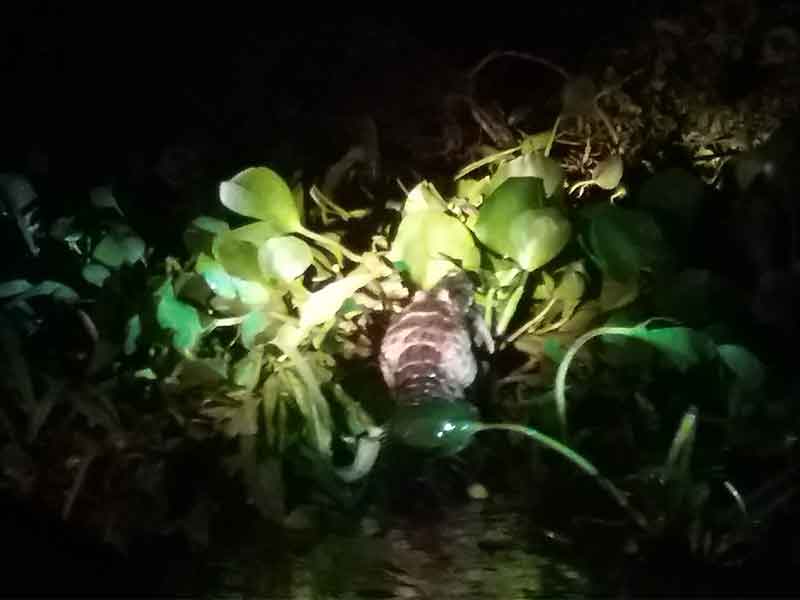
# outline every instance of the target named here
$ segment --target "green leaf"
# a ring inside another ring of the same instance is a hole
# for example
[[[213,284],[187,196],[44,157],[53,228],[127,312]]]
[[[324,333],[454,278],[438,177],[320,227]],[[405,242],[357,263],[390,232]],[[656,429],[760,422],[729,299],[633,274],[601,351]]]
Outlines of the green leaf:
[[[472,205],[477,207],[481,204],[486,187],[489,181],[488,176],[479,180],[471,179],[462,179],[457,182],[456,192],[456,196],[464,199]]]
[[[118,268],[124,264],[132,265],[144,258],[145,250],[145,243],[140,237],[124,229],[118,229],[107,234],[94,249],[93,257],[107,266],[114,268]]]
[[[559,163],[545,156],[540,152],[531,152],[519,156],[511,160],[502,163],[483,190],[484,197],[488,197],[503,185],[509,178],[536,178],[541,180],[545,196],[549,198],[562,187],[563,179],[563,172]]]
[[[451,401],[436,399],[430,399],[418,405],[402,405],[397,408],[389,424],[389,433],[406,445],[422,450],[431,451],[445,455],[452,455],[459,452],[468,445],[477,428],[478,413],[474,406],[464,401]]]
[[[639,296],[639,284],[638,279],[633,279],[629,281],[625,282],[618,281],[607,275],[602,276],[602,286],[598,302],[602,310],[609,312],[628,305],[634,301]]]
[[[124,217],[124,214],[113,195],[112,190],[110,186],[100,186],[93,188],[90,192],[90,200],[93,205],[98,208],[107,208],[115,211]]]
[[[480,241],[491,249],[505,257],[514,259],[523,269],[530,271],[537,269],[558,255],[571,237],[571,223],[555,208],[542,208],[544,201],[544,190],[541,179],[531,178],[513,178],[508,180],[483,202],[475,227],[475,233]]]
[[[136,350],[141,333],[141,318],[139,314],[134,314],[126,323],[125,331],[124,354],[128,356],[132,355]]]
[[[187,227],[184,233],[183,239],[186,247],[190,252],[198,254],[202,253],[211,254],[213,241],[216,236],[229,230],[230,228],[228,224],[222,220],[206,216],[199,216],[192,221]]]
[[[645,213],[612,205],[601,205],[588,211],[591,219],[589,224],[588,241],[590,248],[590,255],[604,272],[620,282],[627,282],[636,278],[641,270],[653,267],[666,261],[670,256],[660,229],[653,219]]]
[[[206,254],[200,254],[197,259],[195,265],[195,271],[202,275],[211,290],[217,295],[221,297],[231,299],[237,297],[237,289],[233,279],[225,270],[221,265]]]
[[[246,280],[260,280],[262,276],[258,260],[258,249],[254,244],[237,239],[232,235],[232,231],[216,237],[214,244],[214,256],[228,274]]]
[[[402,220],[388,256],[392,262],[404,262],[413,281],[424,289],[428,289],[434,285],[448,272],[454,269],[454,265],[448,258],[460,260],[464,269],[476,270],[480,263],[480,254],[468,229],[457,219],[442,212],[431,210],[408,213]]]
[[[235,384],[244,388],[249,391],[253,391],[259,382],[263,361],[264,352],[263,347],[259,347],[253,349],[233,366],[233,380]]]
[[[90,283],[98,287],[103,287],[105,280],[112,274],[107,267],[97,263],[87,263],[82,270],[82,276]]]
[[[304,330],[326,322],[334,317],[346,300],[350,298],[354,293],[381,275],[364,267],[358,267],[349,275],[341,279],[332,282],[311,294],[307,298],[299,308],[300,316],[300,328]]]
[[[262,274],[286,281],[292,280],[302,275],[311,264],[313,259],[311,249],[304,241],[292,236],[282,236],[269,239],[258,249],[258,260]]]
[[[267,221],[260,221],[239,227],[228,232],[220,232],[217,236],[224,236],[241,241],[250,243],[258,247],[271,238],[283,235],[287,233],[271,222]]]
[[[252,306],[263,306],[275,300],[275,296],[270,289],[258,282],[248,280],[235,277],[230,278],[236,287],[236,291],[242,303]]]
[[[603,189],[608,190],[612,190],[618,186],[621,180],[623,173],[623,162],[621,157],[615,154],[598,164],[592,172],[592,179],[594,183]]]
[[[15,298],[14,302],[20,302],[36,296],[52,296],[55,300],[71,303],[75,303],[80,299],[78,294],[71,288],[59,282],[50,280],[46,280],[29,288],[20,294]],[[15,287],[21,285],[15,283]]]
[[[269,222],[283,233],[295,232],[303,228],[292,191],[281,177],[271,169],[264,167],[252,167],[240,172],[231,179],[220,184],[220,198],[223,205],[241,215]]]
[[[648,329],[641,325],[630,329],[626,335],[644,341],[660,350],[680,371],[686,371],[691,367],[714,357],[717,353],[716,345],[711,338],[702,333],[687,327],[669,327],[654,329]]]
[[[575,261],[563,267],[557,271],[561,276],[558,286],[553,290],[553,297],[558,299],[568,304],[578,304],[584,295],[586,288],[586,273],[582,261]]]
[[[6,200],[0,204],[8,203],[10,208],[17,214],[21,213],[37,200],[37,195],[33,187],[30,182],[25,176],[14,173],[0,173],[0,197]]]
[[[726,366],[731,370],[742,385],[747,390],[754,390],[759,388],[764,382],[765,374],[763,363],[751,352],[742,346],[734,345],[721,345],[717,348],[721,358]]]
[[[446,203],[434,186],[434,185],[426,181],[422,181],[413,188],[409,193],[404,203],[403,212],[404,216],[409,214],[418,212],[435,211],[443,212],[446,208]]]
[[[0,284],[0,298],[6,298],[18,295],[33,289],[34,286],[26,280],[18,279],[6,281]]]
[[[190,353],[196,346],[204,329],[200,321],[199,314],[195,308],[181,301],[175,297],[171,280],[166,280],[157,293],[160,298],[157,308],[157,319],[160,326],[174,332],[172,343],[176,349],[184,354]]]
[[[269,322],[267,315],[264,311],[258,310],[247,314],[241,324],[240,329],[242,338],[242,342],[245,348],[251,349],[255,343],[256,337],[260,334],[265,331]]]
[[[555,379],[554,393],[558,415],[563,435],[567,434],[566,399],[565,392],[567,371],[571,362],[582,346],[595,337],[602,336],[608,342],[614,343],[617,336],[639,339],[659,349],[680,371],[685,372],[691,367],[717,356],[716,345],[709,336],[685,327],[667,327],[659,329],[647,329],[652,319],[632,327],[612,326],[604,326],[584,333],[570,346],[558,368]]]

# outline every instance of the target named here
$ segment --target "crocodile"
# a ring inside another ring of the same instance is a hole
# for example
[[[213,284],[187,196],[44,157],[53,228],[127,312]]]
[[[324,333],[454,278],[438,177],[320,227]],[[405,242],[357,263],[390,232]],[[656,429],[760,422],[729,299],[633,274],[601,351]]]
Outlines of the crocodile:
[[[485,347],[491,354],[494,350],[494,341],[474,300],[474,286],[465,272],[455,271],[446,275],[431,289],[417,291],[409,304],[391,320],[382,340],[379,359],[382,375],[396,403],[403,405],[422,403],[431,398],[442,400],[462,400],[479,372],[472,344]]]
[[[382,375],[396,407],[431,406],[432,402],[464,403],[468,390],[478,375],[478,364],[473,346],[482,346],[491,354],[495,350],[494,341],[478,307],[474,300],[474,285],[464,271],[455,271],[445,275],[431,290],[418,290],[408,305],[391,319],[381,342],[379,360]],[[351,466],[338,469],[339,476],[346,481],[353,481],[366,475],[374,464],[387,432],[378,426],[358,439],[355,460]]]

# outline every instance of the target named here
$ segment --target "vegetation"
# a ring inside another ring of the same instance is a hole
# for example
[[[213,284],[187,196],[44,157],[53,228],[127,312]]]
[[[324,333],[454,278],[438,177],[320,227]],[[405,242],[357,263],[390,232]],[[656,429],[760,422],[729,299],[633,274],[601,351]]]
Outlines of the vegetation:
[[[531,133],[479,123],[495,145],[475,144],[469,162],[446,181],[418,180],[409,190],[397,179],[403,200],[354,204],[343,191],[352,171],[374,167],[374,147],[351,152],[328,169],[323,189],[264,165],[249,166],[218,185],[218,206],[191,219],[182,234],[182,254],[153,245],[127,221],[128,208],[111,186],[86,190],[88,202],[68,214],[42,214],[33,181],[20,172],[0,175],[0,193],[16,251],[28,255],[0,286],[3,406],[0,484],[10,492],[92,532],[122,551],[138,540],[179,532],[198,548],[206,548],[215,517],[248,503],[271,528],[291,528],[302,508],[313,507],[332,530],[380,505],[398,439],[419,452],[402,455],[408,468],[455,463],[464,452],[479,457],[462,487],[493,469],[536,480],[539,489],[530,500],[542,524],[577,542],[603,537],[615,552],[645,558],[665,545],[705,565],[728,567],[745,564],[764,552],[765,533],[795,497],[798,418],[791,361],[775,359],[781,311],[797,255],[779,263],[752,259],[749,278],[736,279],[705,259],[715,242],[713,197],[758,198],[780,214],[798,153],[791,123],[757,148],[733,157],[710,157],[713,143],[702,147],[705,172],[672,165],[627,173],[626,139],[597,102],[604,94],[592,81],[564,73],[563,107],[550,129]],[[478,281],[476,298],[499,349],[481,360],[485,368],[475,402],[395,412],[373,362],[386,321],[418,289],[429,289],[451,269],[465,269]],[[577,165],[574,154],[554,155],[568,136],[584,128],[583,118],[598,121],[585,146],[603,155]],[[745,246],[738,264],[765,254],[758,241]],[[794,221],[768,242],[791,247]]]

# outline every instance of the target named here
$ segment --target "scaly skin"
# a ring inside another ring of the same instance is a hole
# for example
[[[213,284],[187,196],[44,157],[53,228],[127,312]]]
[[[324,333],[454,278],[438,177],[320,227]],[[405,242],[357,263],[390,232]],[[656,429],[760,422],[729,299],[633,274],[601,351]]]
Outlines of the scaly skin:
[[[474,287],[464,272],[457,272],[447,276],[428,292],[418,291],[406,308],[392,319],[382,341],[379,360],[384,380],[398,405],[412,406],[422,404],[433,399],[455,402],[464,400],[466,390],[475,380],[479,368],[472,348],[473,336],[476,345],[483,345],[490,353],[494,352],[494,342],[477,306],[473,302]],[[355,458],[351,466],[336,469],[342,480],[352,482],[364,477],[373,467],[380,451],[385,432],[381,427],[374,427],[357,441]]]
[[[430,292],[418,291],[408,306],[392,319],[382,341],[380,355],[380,365],[386,384],[398,402],[415,404],[431,397],[456,400],[463,399],[467,388],[474,382],[478,369],[472,349],[472,337],[479,344],[484,344],[491,353],[494,348],[493,341],[473,301],[474,286],[462,271],[445,276]]]

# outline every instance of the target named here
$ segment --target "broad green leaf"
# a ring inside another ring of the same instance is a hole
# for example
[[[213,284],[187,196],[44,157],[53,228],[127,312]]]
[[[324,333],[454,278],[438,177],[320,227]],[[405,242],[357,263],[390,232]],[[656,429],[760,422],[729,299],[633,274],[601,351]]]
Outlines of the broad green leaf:
[[[202,215],[195,218],[191,223],[191,225],[201,230],[215,235],[229,230],[230,228],[227,222],[216,218]]]
[[[220,183],[220,197],[222,204],[238,214],[271,223],[283,233],[289,233],[302,229],[300,218],[292,191],[279,175],[267,167],[251,167],[237,174],[231,180]]]
[[[648,329],[642,325],[630,329],[626,335],[644,341],[660,350],[680,371],[685,371],[695,365],[714,357],[717,353],[716,346],[711,338],[702,333],[687,327],[667,327],[655,329]]]
[[[111,232],[105,236],[95,248],[93,253],[93,257],[108,267],[118,268],[124,264],[132,265],[144,258],[145,250],[145,243],[139,236],[125,230],[119,230]]]
[[[35,215],[37,207],[34,203],[37,199],[37,194],[27,178],[14,173],[1,173],[0,178],[0,207],[7,209],[13,216],[22,235],[32,255],[37,256],[40,250],[36,242],[36,233],[41,225]]]
[[[244,388],[249,391],[253,391],[257,385],[260,377],[263,361],[263,356],[264,352],[263,347],[258,347],[253,349],[233,366],[233,380],[235,384]]]
[[[599,163],[592,172],[592,180],[601,188],[607,190],[612,190],[618,186],[621,180],[623,173],[623,163],[622,159],[619,155],[615,154],[607,159]]]
[[[63,302],[72,303],[76,302],[80,299],[78,294],[71,288],[59,282],[50,280],[45,280],[29,288],[16,296],[14,302],[20,302],[36,296],[51,296],[55,299]]]
[[[651,268],[668,260],[669,251],[663,239],[660,228],[652,218],[645,213],[612,205],[601,205],[588,211],[591,219],[589,225],[588,241],[590,248],[589,254],[603,271],[618,281],[626,282],[636,278],[641,270]]]
[[[446,208],[446,203],[433,185],[426,181],[422,181],[413,188],[409,193],[405,201],[403,208],[403,216],[413,213],[431,211],[444,211]]]
[[[562,187],[563,179],[563,172],[559,163],[545,156],[540,152],[531,152],[502,163],[483,190],[484,197],[488,197],[503,185],[509,178],[539,178],[542,182],[545,196],[549,198]]]
[[[126,322],[124,348],[124,354],[128,356],[132,355],[136,350],[141,333],[141,318],[139,314],[135,314]]]
[[[633,279],[627,282],[620,282],[605,274],[602,278],[602,285],[600,295],[598,299],[599,304],[603,311],[609,312],[625,306],[633,302],[639,296],[639,284],[638,279]]]
[[[464,179],[458,180],[456,188],[456,196],[466,200],[473,206],[480,206],[488,183],[490,178],[487,176],[479,180],[473,179]]]
[[[113,195],[112,190],[110,186],[99,186],[94,188],[90,192],[90,200],[95,207],[100,208],[107,208],[115,211],[119,214],[124,216],[124,214]]]
[[[344,303],[348,299],[357,291],[380,275],[363,267],[359,267],[346,277],[332,282],[311,294],[299,308],[300,316],[300,328],[304,330],[326,322],[334,317]]]
[[[156,294],[160,297],[157,308],[157,319],[160,326],[174,332],[173,339],[173,345],[179,351],[185,354],[190,353],[196,346],[204,329],[197,311],[193,306],[184,303],[175,297],[171,281],[167,279]]]
[[[312,255],[310,247],[302,240],[293,236],[282,236],[269,239],[258,249],[258,260],[262,273],[266,276],[288,281],[296,278],[302,275],[312,263]]]
[[[491,270],[486,272],[493,281],[500,287],[505,287],[512,284],[521,271],[519,267],[514,261],[499,257],[491,253],[488,257],[491,265]]]
[[[216,235],[224,233],[230,229],[229,225],[224,221],[211,217],[205,216],[201,216],[194,219],[187,227],[184,233],[183,239],[186,247],[191,253],[202,253],[211,254],[213,241]]]
[[[249,242],[237,238],[234,230],[222,234],[216,237],[213,246],[214,257],[229,275],[247,280],[259,281],[262,277],[258,261],[258,250],[257,246]]]
[[[236,289],[236,291],[242,303],[253,306],[262,306],[269,303],[275,299],[275,294],[267,287],[261,283],[235,277],[231,277],[232,281]]]
[[[575,261],[556,271],[560,276],[559,285],[553,290],[553,297],[561,300],[566,303],[572,303],[577,304],[582,298],[586,289],[586,274],[582,261]]]
[[[0,284],[0,298],[8,298],[31,290],[34,286],[26,280],[17,279],[7,281]]]
[[[542,270],[541,275],[541,282],[534,287],[533,295],[533,299],[546,301],[551,299],[555,290],[556,284],[554,278],[548,273]]]
[[[102,287],[105,281],[112,273],[103,265],[96,263],[87,263],[82,270],[82,276],[90,283],[98,287]]]
[[[14,212],[19,213],[30,206],[37,199],[37,195],[30,182],[25,176],[14,173],[0,173],[0,198],[4,198]]]
[[[727,367],[733,372],[736,377],[747,390],[753,390],[758,388],[763,384],[765,376],[763,363],[751,352],[742,346],[725,344],[718,346],[718,351],[721,358]]]
[[[273,344],[282,350],[286,354],[291,349],[296,349],[307,335],[307,331],[292,323],[286,323],[281,325],[271,342]]]
[[[480,263],[480,254],[468,229],[456,218],[435,210],[408,213],[402,220],[388,256],[394,262],[404,262],[413,281],[424,289],[428,289],[434,285],[448,272],[455,267],[449,258],[459,260],[465,270],[476,270]]]
[[[287,233],[271,222],[267,221],[260,221],[239,227],[228,232],[221,232],[217,235],[225,235],[230,238],[250,243],[258,247],[271,238],[283,235]]]
[[[491,249],[505,257],[514,259],[524,270],[532,271],[547,263],[560,253],[571,237],[571,223],[555,208],[542,208],[544,201],[544,190],[541,179],[516,177],[508,180],[490,196],[486,199],[481,207],[475,229],[478,239]]]
[[[256,337],[263,332],[267,327],[269,320],[265,312],[261,310],[257,310],[247,314],[240,327],[242,342],[245,348],[251,349],[255,343]]]
[[[215,295],[230,299],[237,297],[237,288],[233,279],[220,264],[204,253],[198,256],[195,265],[195,271],[201,275]]]

